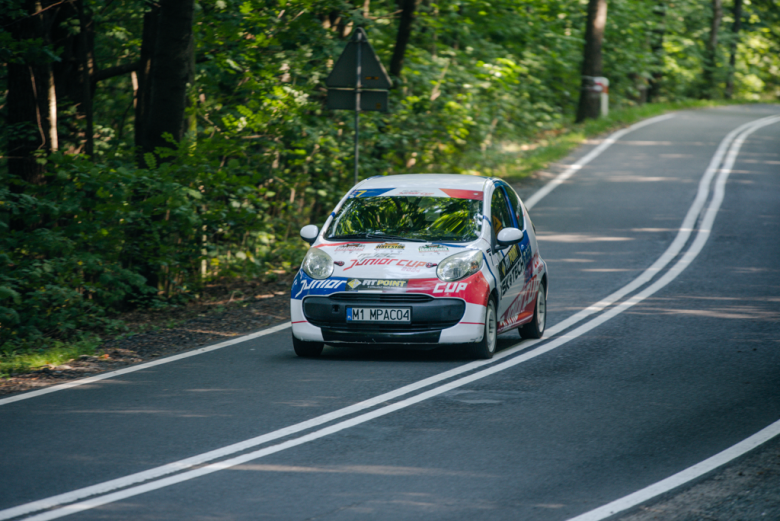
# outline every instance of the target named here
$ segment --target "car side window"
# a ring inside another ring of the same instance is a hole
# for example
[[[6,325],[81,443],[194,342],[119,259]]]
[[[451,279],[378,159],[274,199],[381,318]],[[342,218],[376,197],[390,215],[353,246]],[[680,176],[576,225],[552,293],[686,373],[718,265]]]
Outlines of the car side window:
[[[511,187],[504,187],[508,196],[510,204],[511,209],[515,216],[517,220],[518,226],[521,230],[525,230],[525,222],[523,214],[522,207],[519,196],[516,193]]]
[[[493,193],[491,201],[491,222],[493,230],[493,234],[494,240],[499,231],[507,227],[512,227],[514,226],[512,218],[509,212],[509,208],[503,191],[500,187],[496,187]]]

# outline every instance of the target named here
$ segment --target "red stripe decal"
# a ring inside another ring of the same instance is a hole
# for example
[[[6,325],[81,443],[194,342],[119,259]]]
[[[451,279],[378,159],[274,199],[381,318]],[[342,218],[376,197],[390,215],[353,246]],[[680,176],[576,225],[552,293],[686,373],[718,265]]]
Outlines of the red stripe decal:
[[[457,189],[446,189],[442,188],[441,191],[451,197],[460,199],[483,200],[483,195],[484,195],[482,191],[477,191]]]

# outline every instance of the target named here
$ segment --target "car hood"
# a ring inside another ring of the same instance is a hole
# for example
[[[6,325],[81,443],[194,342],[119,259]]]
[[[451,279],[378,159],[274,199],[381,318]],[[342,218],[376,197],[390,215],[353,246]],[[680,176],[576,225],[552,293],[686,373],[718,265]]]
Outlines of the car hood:
[[[346,278],[398,279],[435,278],[437,265],[449,256],[473,247],[471,244],[428,243],[414,242],[324,242],[316,245],[331,256],[335,263],[333,277]]]

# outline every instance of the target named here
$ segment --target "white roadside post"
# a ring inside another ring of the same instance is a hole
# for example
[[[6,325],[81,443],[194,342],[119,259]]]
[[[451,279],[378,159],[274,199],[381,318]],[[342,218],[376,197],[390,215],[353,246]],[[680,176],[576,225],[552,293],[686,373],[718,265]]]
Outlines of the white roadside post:
[[[605,77],[593,77],[594,85],[593,90],[600,93],[600,112],[602,117],[607,116],[609,111],[609,80]]]

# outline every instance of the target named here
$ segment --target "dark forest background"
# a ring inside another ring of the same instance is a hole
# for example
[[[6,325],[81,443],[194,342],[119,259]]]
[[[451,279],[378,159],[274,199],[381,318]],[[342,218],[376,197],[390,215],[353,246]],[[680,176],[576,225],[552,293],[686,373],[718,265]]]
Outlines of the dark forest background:
[[[352,112],[326,110],[324,79],[356,26],[363,27],[394,81],[389,114],[366,113],[362,116],[361,177],[407,172],[454,172],[511,177],[523,158],[519,152],[540,133],[554,133],[592,114],[578,106],[582,84],[598,70],[610,79],[611,108],[687,99],[776,100],[780,94],[780,4],[775,0],[477,0],[277,0],[105,0],[0,0],[0,265],[0,344],[11,350],[45,339],[67,339],[110,322],[107,317],[122,310],[178,304],[197,297],[205,282],[227,277],[270,278],[296,268],[306,248],[297,236],[300,226],[321,220],[352,183]],[[606,23],[598,24],[598,13],[606,14]]]

